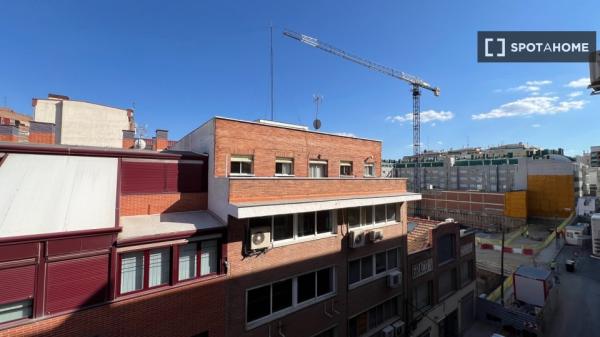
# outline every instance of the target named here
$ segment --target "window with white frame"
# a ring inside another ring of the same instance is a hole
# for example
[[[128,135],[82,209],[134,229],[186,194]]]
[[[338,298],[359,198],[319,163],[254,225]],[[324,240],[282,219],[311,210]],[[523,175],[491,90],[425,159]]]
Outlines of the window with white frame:
[[[275,171],[276,175],[287,176],[295,175],[294,174],[294,165],[293,158],[281,158],[277,157],[275,163]]]
[[[30,299],[25,300],[3,304],[0,304],[0,324],[2,323],[9,322],[32,317],[33,301]]]
[[[353,176],[352,163],[351,161],[341,161],[340,164],[340,176]]]
[[[328,176],[328,168],[327,161],[315,160],[310,160],[309,163],[309,176],[313,178],[317,178],[326,177]]]
[[[374,177],[375,175],[375,171],[374,169],[375,167],[373,163],[368,163],[364,165],[364,176],[367,177]]]
[[[375,254],[363,257],[355,260],[349,261],[348,266],[348,284],[352,285],[363,281],[367,282],[377,276],[394,269],[398,269],[400,249],[398,248],[394,248],[389,250],[379,252]]]
[[[171,251],[169,246],[164,248],[156,249],[120,254],[120,261],[121,265],[120,274],[120,294],[124,294],[169,284],[171,272]],[[144,277],[147,273],[148,277]]]
[[[249,155],[232,155],[230,163],[230,175],[251,175],[253,172],[253,156]]]
[[[290,278],[247,290],[246,295],[247,300],[246,315],[247,323],[251,323],[261,319],[267,319],[285,310],[292,311],[302,306],[318,301],[324,297],[335,293],[335,282],[334,267],[329,267]]]
[[[258,227],[271,226],[272,240],[274,242],[304,238],[315,237],[319,235],[329,234],[333,233],[333,212],[326,210],[324,211],[310,212],[295,214],[289,214],[255,218],[249,219],[249,227]]]
[[[144,252],[134,252],[130,253],[121,254],[121,272],[120,293],[122,294],[140,290],[143,289],[144,277],[144,258],[145,256]]]
[[[345,210],[347,223],[350,228],[356,228],[364,226],[387,224],[390,224],[398,222],[398,214],[397,210],[398,204],[392,203],[394,204],[388,204],[350,208]]]
[[[349,319],[348,326],[348,337],[356,337],[364,335],[370,332],[374,332],[378,329],[381,329],[380,325],[392,319],[400,316],[401,310],[400,296],[397,296],[371,308]]]

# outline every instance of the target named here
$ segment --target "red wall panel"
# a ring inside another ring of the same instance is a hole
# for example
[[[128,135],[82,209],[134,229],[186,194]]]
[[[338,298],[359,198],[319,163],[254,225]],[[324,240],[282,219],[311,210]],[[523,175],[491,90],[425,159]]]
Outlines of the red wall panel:
[[[190,163],[134,162],[123,161],[121,165],[121,190],[123,194],[157,193],[176,192],[186,193],[203,192],[207,192],[207,167],[204,162]]]
[[[46,309],[45,310],[46,314],[50,314],[71,309],[79,308],[102,302],[107,300],[109,275],[109,256],[107,254],[97,256],[73,259],[49,263],[47,270]]]
[[[7,303],[24,299],[29,297],[33,297],[35,278],[35,265],[27,265],[29,266],[24,266],[5,269],[0,270],[0,303]]]
[[[22,244],[16,244],[0,246],[0,262],[10,261],[30,258],[38,256],[38,243],[26,243]]]
[[[82,252],[83,251],[96,250],[109,248],[112,244],[112,235],[104,235],[100,236],[96,236],[75,238],[49,241],[47,245],[48,256],[55,256],[63,254]]]

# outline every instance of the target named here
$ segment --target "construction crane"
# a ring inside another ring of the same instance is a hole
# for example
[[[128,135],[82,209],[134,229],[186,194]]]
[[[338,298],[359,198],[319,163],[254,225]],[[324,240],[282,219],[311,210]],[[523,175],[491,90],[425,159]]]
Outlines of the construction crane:
[[[411,85],[413,108],[412,114],[413,120],[413,152],[415,160],[413,179],[413,189],[415,193],[420,191],[420,143],[420,101],[421,89],[431,90],[435,96],[440,96],[440,88],[432,86],[418,77],[375,63],[354,55],[350,54],[328,44],[324,43],[313,37],[287,30],[284,30],[283,35],[291,38],[308,45],[322,50],[345,59],[366,67],[370,69],[407,82]]]

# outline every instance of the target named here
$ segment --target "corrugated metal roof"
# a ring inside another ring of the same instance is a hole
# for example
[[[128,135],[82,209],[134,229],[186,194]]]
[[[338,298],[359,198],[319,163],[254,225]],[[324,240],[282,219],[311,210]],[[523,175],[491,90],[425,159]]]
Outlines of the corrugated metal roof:
[[[192,232],[201,230],[221,228],[227,226],[209,213],[204,211],[193,211],[187,212],[167,213],[150,215],[128,216],[121,217],[120,223],[122,230],[118,235],[118,241],[127,240],[143,237],[173,234],[184,232]]]
[[[0,168],[0,184],[2,192],[0,196],[0,237],[6,237],[109,228],[115,226],[115,214],[118,158],[110,158],[24,154],[9,154]]]

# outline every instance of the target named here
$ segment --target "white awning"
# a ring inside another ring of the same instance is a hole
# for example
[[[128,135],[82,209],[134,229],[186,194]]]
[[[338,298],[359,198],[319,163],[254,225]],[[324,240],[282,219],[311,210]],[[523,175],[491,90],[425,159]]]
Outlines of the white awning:
[[[229,205],[229,214],[239,219],[276,215],[307,212],[365,206],[412,201],[421,200],[421,194],[406,192],[392,195],[370,196],[356,196],[350,197],[325,198],[317,200],[305,200],[274,201],[251,203],[238,203]]]

